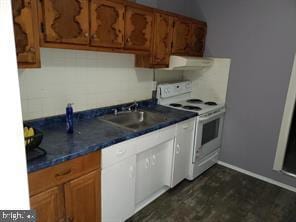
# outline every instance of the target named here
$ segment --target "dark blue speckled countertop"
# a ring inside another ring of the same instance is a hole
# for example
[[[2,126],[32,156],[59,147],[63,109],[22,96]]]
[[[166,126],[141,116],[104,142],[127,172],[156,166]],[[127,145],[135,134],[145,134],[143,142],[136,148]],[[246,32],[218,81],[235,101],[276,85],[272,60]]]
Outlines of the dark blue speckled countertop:
[[[154,104],[149,100],[140,103],[140,109],[155,112],[159,112],[165,114],[168,119],[164,122],[160,122],[149,128],[136,132],[115,126],[101,120],[96,117],[111,113],[113,108],[119,108],[128,105],[128,104],[104,108],[95,109],[81,112],[75,113],[74,118],[74,134],[67,134],[65,127],[65,117],[64,115],[29,121],[26,121],[25,124],[32,126],[40,130],[44,135],[43,140],[40,147],[47,151],[47,155],[31,161],[27,161],[27,168],[29,173],[55,165],[75,158],[104,148],[123,141],[131,139],[156,130],[169,126],[193,117],[197,116],[197,113],[182,111]]]

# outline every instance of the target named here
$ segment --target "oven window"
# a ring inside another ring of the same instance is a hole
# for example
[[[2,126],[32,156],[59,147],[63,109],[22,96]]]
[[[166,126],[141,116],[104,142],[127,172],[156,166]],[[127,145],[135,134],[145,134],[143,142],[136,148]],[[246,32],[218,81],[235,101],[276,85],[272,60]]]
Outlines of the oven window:
[[[202,145],[203,145],[217,138],[219,133],[219,129],[220,119],[217,119],[203,125],[202,141]]]

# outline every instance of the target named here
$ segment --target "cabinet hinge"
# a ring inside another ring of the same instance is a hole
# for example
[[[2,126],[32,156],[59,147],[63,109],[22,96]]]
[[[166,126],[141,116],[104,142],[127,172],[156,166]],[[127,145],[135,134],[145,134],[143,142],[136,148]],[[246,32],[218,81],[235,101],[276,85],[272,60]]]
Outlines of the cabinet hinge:
[[[44,23],[40,23],[40,29],[41,33],[44,33],[45,29],[44,31]]]

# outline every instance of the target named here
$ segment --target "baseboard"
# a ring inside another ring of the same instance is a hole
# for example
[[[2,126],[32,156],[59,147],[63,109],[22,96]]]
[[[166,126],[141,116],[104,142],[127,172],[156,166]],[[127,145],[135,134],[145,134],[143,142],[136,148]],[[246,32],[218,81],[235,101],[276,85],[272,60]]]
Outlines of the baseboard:
[[[274,180],[260,175],[243,169],[227,163],[220,161],[218,161],[218,164],[225,167],[229,168],[242,173],[258,179],[266,182],[280,187],[288,190],[294,192],[296,192],[296,188],[289,185],[284,184],[280,182]]]

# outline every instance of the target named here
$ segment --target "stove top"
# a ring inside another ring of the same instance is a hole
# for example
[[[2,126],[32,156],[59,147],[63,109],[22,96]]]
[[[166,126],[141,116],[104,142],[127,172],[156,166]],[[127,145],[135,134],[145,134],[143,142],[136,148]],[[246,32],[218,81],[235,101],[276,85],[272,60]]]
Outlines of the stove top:
[[[211,101],[209,97],[208,100],[199,98],[191,98],[192,88],[192,83],[189,81],[183,81],[185,82],[170,83],[162,84],[158,85],[157,90],[157,94],[158,104],[181,110],[195,112],[199,114],[200,116],[205,115],[209,115],[218,111],[225,108],[224,103],[220,103],[216,101]]]
[[[169,107],[178,109],[183,110],[189,111],[196,112],[200,115],[201,115],[215,111],[224,108],[224,104],[220,104],[216,102],[211,101],[203,102],[203,100],[199,99],[184,99],[186,100],[177,101],[173,101],[170,103],[169,104],[163,103],[161,105],[169,106]]]
[[[210,101],[208,102],[203,103],[210,106],[216,106],[218,104],[215,102]]]
[[[169,106],[176,107],[182,107],[182,104],[174,103],[172,103],[168,105],[171,105]]]
[[[184,109],[198,111],[203,110],[201,108],[197,106],[186,105],[182,107]]]
[[[190,99],[185,102],[196,104],[204,103],[203,102],[203,101],[199,99]]]

